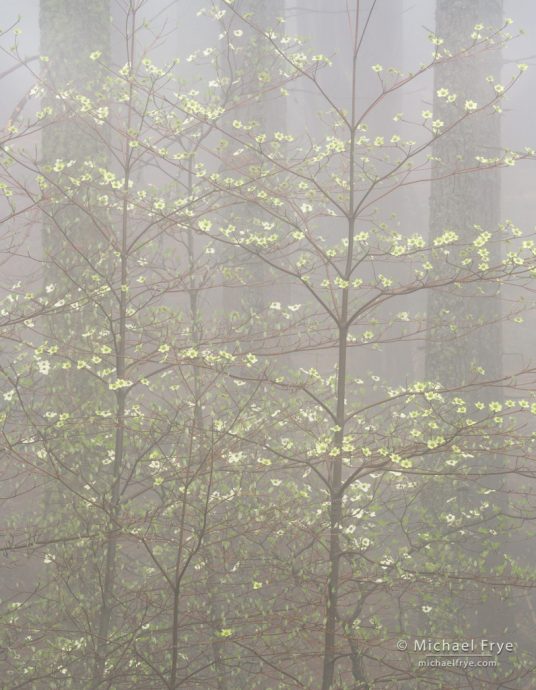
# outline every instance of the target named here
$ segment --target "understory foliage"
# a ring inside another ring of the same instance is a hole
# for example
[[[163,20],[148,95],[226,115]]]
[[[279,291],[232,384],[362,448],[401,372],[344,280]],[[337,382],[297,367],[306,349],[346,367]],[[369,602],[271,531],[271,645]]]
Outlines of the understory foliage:
[[[96,46],[79,58],[86,81],[58,83],[47,54],[29,63],[18,49],[17,27],[1,36],[18,69],[31,72],[34,84],[1,136],[3,354],[0,364],[2,472],[5,527],[1,616],[2,677],[6,688],[360,690],[436,688],[493,687],[503,677],[512,688],[533,688],[529,611],[534,570],[504,545],[531,539],[534,444],[534,368],[488,373],[476,353],[464,382],[424,376],[422,363],[408,370],[408,352],[436,334],[452,351],[471,334],[486,332],[477,304],[502,291],[510,296],[490,319],[514,329],[531,307],[536,247],[530,233],[504,218],[496,226],[444,227],[436,234],[398,222],[397,207],[405,190],[446,177],[479,176],[534,156],[532,150],[483,150],[469,167],[438,157],[436,147],[472,119],[500,118],[501,104],[527,67],[508,64],[508,76],[487,75],[485,102],[446,83],[434,89],[442,104],[440,116],[413,94],[410,109],[399,113],[401,93],[415,94],[439,65],[483,59],[512,39],[508,19],[499,27],[477,25],[458,51],[444,37],[422,33],[427,60],[410,73],[362,59],[368,17],[350,12],[348,93],[342,99],[329,90],[332,57],[316,53],[313,39],[292,35],[282,16],[258,19],[247,3],[227,1],[203,7],[195,20],[211,41],[191,54],[160,59],[168,34],[157,22],[147,26],[147,3],[131,0],[122,4],[122,65]],[[516,652],[493,669],[420,669],[412,639],[490,637],[517,642]],[[315,93],[315,130],[290,123],[275,131],[261,114],[305,93]],[[427,296],[446,292],[459,296],[461,315],[424,313]],[[502,607],[501,621],[489,622],[489,605]],[[509,621],[519,620],[516,639]]]

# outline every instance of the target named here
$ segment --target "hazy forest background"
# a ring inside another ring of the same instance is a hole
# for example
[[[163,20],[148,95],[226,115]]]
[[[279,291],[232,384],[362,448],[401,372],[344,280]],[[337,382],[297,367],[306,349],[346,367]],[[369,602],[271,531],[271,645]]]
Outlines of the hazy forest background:
[[[96,690],[531,690],[536,688],[536,467],[535,168],[536,11],[527,0],[23,0],[3,3],[0,12],[0,214],[0,515],[0,675],[2,688]],[[478,655],[446,657],[419,644],[451,644],[473,643]]]

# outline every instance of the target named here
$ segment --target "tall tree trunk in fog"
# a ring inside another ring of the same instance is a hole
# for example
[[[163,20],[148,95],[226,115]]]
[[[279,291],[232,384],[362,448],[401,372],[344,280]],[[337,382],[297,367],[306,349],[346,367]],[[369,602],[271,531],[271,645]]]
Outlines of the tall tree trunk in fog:
[[[286,130],[286,113],[280,98],[269,89],[269,78],[274,79],[271,68],[270,46],[260,33],[271,29],[281,32],[283,25],[278,26],[277,18],[284,16],[285,0],[240,0],[234,4],[238,15],[249,17],[258,30],[251,30],[240,21],[231,21],[230,34],[232,39],[233,31],[243,31],[245,36],[236,42],[237,51],[231,51],[227,45],[221,57],[221,68],[226,84],[230,121],[234,120],[233,107],[247,98],[248,104],[239,108],[240,117],[244,122],[255,121],[260,125],[258,131],[269,133]],[[250,327],[254,333],[264,328],[262,312],[273,298],[289,300],[289,289],[282,293],[276,287],[276,276],[270,275],[264,262],[251,256],[245,263],[243,253],[230,250],[226,259],[227,266],[245,278],[245,288],[239,287],[223,291],[223,305],[225,314],[229,317],[232,312],[251,316]],[[218,581],[218,559],[213,547],[209,544],[203,552],[208,566],[207,584],[211,624],[214,631],[221,629],[226,616],[230,615]],[[227,669],[224,662],[225,642],[213,634],[212,651],[217,690],[228,690]],[[229,221],[241,229],[250,226],[253,218],[259,216],[257,207],[250,209],[246,204],[230,214]],[[198,319],[198,305],[192,298],[191,303],[192,320]],[[200,424],[200,434],[206,433]],[[274,220],[267,215],[267,222]],[[287,365],[289,358],[282,358]],[[229,154],[231,168],[233,159]],[[253,158],[252,165],[258,162]]]
[[[468,295],[449,286],[443,292],[431,291],[428,310],[431,329],[426,351],[426,373],[429,378],[438,379],[447,384],[466,384],[473,378],[475,365],[484,367],[488,379],[499,378],[502,366],[500,325],[478,329],[480,321],[495,321],[500,312],[500,300],[497,290],[490,290],[484,295]],[[431,188],[430,223],[432,237],[452,228],[470,244],[475,238],[475,224],[491,232],[499,222],[500,171],[496,168],[485,173],[456,175],[434,181]],[[476,156],[487,150],[491,157],[500,145],[500,124],[497,115],[491,109],[480,118],[467,118],[454,132],[438,139],[433,146],[433,154],[442,160],[434,165],[434,177],[440,178],[443,171],[474,167]],[[500,26],[502,19],[502,3],[498,0],[437,0],[436,32],[452,52],[459,50],[478,24]],[[464,64],[457,60],[436,67],[434,88],[436,92],[448,83],[450,92],[457,95],[458,107],[462,114],[466,98],[481,103],[489,98],[491,88],[485,76],[500,74],[500,56],[496,50]],[[453,107],[436,95],[434,102],[434,113],[439,118]],[[490,257],[490,265],[500,257],[496,253]],[[439,323],[433,321],[435,315],[440,316]],[[453,333],[461,336],[453,340]]]
[[[222,69],[230,82],[228,86],[231,105],[239,104],[244,98],[248,98],[248,106],[240,108],[240,116],[246,121],[255,121],[259,123],[259,131],[269,133],[286,131],[286,114],[277,90],[270,90],[270,80],[275,79],[275,75],[271,74],[270,63],[274,59],[268,43],[260,33],[271,29],[281,34],[284,25],[278,25],[278,19],[284,16],[285,0],[273,0],[268,3],[263,0],[240,0],[234,6],[241,16],[249,16],[257,30],[250,30],[241,23],[236,23],[237,30],[243,30],[250,42],[246,47],[239,47],[233,52],[227,48],[222,60]],[[266,305],[269,293],[273,298],[275,294],[273,289],[274,277],[269,275],[265,263],[252,257],[250,264],[244,266],[244,258],[240,257],[240,267],[253,277],[253,289],[249,286],[242,290],[229,290],[225,292],[225,311],[246,309],[258,314]],[[247,224],[251,222],[251,215],[246,207],[239,211],[240,215],[233,220],[236,224]],[[254,319],[253,324],[260,328],[260,322]],[[251,94],[256,92],[256,96],[251,99]],[[288,299],[288,294],[282,298]],[[233,117],[231,109],[231,121]]]
[[[56,95],[62,91],[71,91],[83,97],[93,96],[103,75],[101,64],[109,63],[110,47],[110,0],[40,0],[40,34],[41,54],[48,58],[44,75],[47,91],[45,101],[55,112],[61,102]],[[53,204],[47,209],[43,232],[43,249],[45,264],[45,281],[56,286],[67,296],[75,294],[88,267],[82,257],[88,257],[89,264],[98,244],[94,221],[84,210],[85,198],[79,204],[76,199],[65,198],[59,203]],[[43,129],[42,142],[42,163],[53,165],[56,160],[73,162],[76,169],[80,169],[87,160],[100,165],[105,164],[108,154],[106,125],[102,127],[97,137],[94,130],[84,128],[67,110],[58,122]],[[97,676],[102,675],[102,653],[106,640],[110,610],[110,593],[105,591],[112,588],[113,555],[108,548],[101,591],[94,585],[100,579],[90,571],[89,549],[82,553],[78,575],[83,596],[96,597],[94,609],[97,614],[95,625],[98,630],[97,649]],[[50,378],[50,397],[58,407],[62,407],[62,400],[67,399],[74,410],[80,411],[90,403],[91,393],[83,383],[77,382],[65,371],[60,378]],[[62,524],[69,530],[70,519],[64,508],[72,500],[64,497],[60,482],[45,498],[46,519],[53,523]],[[64,316],[61,326],[61,337],[66,347],[75,347],[81,333],[91,325],[75,311]],[[65,463],[74,469],[79,462],[86,463],[94,462],[94,453],[89,453],[84,457],[70,457],[67,449]],[[97,64],[90,56],[99,54],[102,63]],[[115,448],[122,446],[122,440],[118,437]],[[57,319],[50,329],[58,329]],[[117,491],[117,478],[115,478],[113,491]],[[95,324],[99,319],[95,313]],[[120,454],[116,452],[116,463]]]
[[[485,287],[462,287],[455,284],[430,292],[428,302],[428,334],[426,348],[426,378],[453,389],[459,387],[461,397],[472,407],[475,401],[470,389],[463,389],[476,381],[497,381],[502,375],[502,356],[501,303],[498,285],[489,280]],[[492,157],[499,154],[500,138],[500,117],[490,106],[477,118],[467,117],[453,132],[437,139],[433,147],[434,162],[430,204],[430,228],[431,240],[447,230],[457,232],[462,244],[472,245],[478,234],[485,231],[495,235],[500,221],[500,169],[455,175],[447,174],[450,170],[475,168],[478,156]],[[484,49],[479,57],[464,62],[463,58],[437,65],[434,80],[434,116],[448,123],[453,106],[440,92],[447,86],[451,95],[456,94],[456,107],[461,117],[469,99],[479,106],[489,99],[494,86],[490,76],[500,81],[501,56],[499,51]],[[453,53],[459,50],[473,33],[491,27],[498,28],[503,24],[501,0],[437,0],[435,33]],[[482,486],[498,489],[500,484],[494,479],[454,480],[447,478],[443,485],[434,481],[424,494],[428,512],[444,511],[447,496],[457,510],[472,510],[480,499]],[[484,604],[475,602],[475,610],[468,615],[481,635],[487,630],[504,631],[506,618],[499,616],[495,596]],[[500,264],[500,242],[492,242],[481,255],[482,262],[491,266]],[[499,386],[484,386],[478,392],[479,399],[488,402],[502,400]],[[438,274],[445,270],[452,272],[448,255],[439,250],[434,257]],[[480,460],[482,473],[496,469],[501,459],[491,453]],[[477,536],[472,543],[467,543],[467,557],[485,548]],[[459,253],[454,260],[464,258]]]
[[[99,55],[104,64],[108,61],[110,50],[110,0],[98,0],[88,3],[77,0],[40,0],[40,53],[47,58],[43,75],[46,88],[45,102],[56,114],[62,102],[61,91],[68,91],[81,98],[88,97],[98,88],[103,74],[102,67],[90,59],[90,54]],[[80,258],[97,247],[95,222],[74,195],[72,200],[64,196],[59,203],[54,203],[47,206],[43,230],[43,249],[45,265],[45,282],[52,282],[68,296],[77,292],[80,278],[88,265]],[[93,129],[84,128],[75,112],[68,110],[61,112],[60,119],[42,130],[42,160],[45,165],[53,165],[57,161],[81,167],[87,160],[101,166],[108,157],[106,125],[100,128],[98,137]],[[85,323],[80,323],[76,310],[64,316],[62,337],[66,344],[76,342]],[[62,378],[62,387],[72,384],[66,373]],[[83,396],[84,391],[77,391],[76,395]]]

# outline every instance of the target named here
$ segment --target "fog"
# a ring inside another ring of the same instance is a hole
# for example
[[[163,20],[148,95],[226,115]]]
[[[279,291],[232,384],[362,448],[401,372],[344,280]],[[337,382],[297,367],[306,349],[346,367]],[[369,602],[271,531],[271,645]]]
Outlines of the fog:
[[[181,0],[24,0],[0,8],[1,148],[0,326],[1,480],[0,665],[3,689],[185,690],[530,690],[536,686],[533,632],[536,624],[535,491],[535,291],[536,75],[533,47],[536,13],[529,0],[215,0],[206,3]]]

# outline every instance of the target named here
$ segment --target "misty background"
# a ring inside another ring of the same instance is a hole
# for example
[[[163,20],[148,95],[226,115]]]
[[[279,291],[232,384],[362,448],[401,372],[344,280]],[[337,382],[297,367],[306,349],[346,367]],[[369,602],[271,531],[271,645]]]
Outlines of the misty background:
[[[103,0],[94,3],[26,0],[0,10],[2,99],[2,420],[2,688],[157,688],[397,690],[536,687],[534,648],[534,350],[533,278],[535,105],[534,41],[536,14],[530,2],[468,0],[345,2],[338,0],[214,2]],[[513,642],[515,653],[498,655],[495,666],[437,668],[420,664],[414,640]],[[453,51],[438,59],[439,36]],[[406,149],[423,148],[397,167]],[[459,95],[451,104],[440,89]]]

